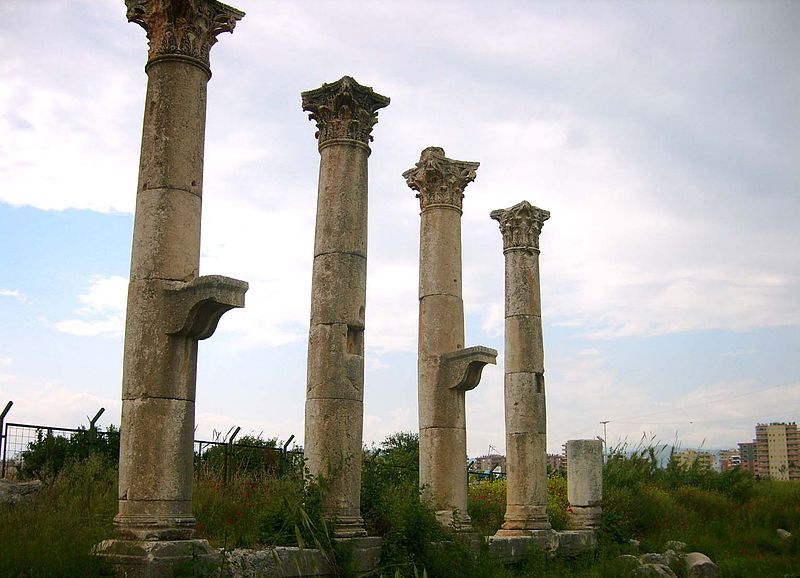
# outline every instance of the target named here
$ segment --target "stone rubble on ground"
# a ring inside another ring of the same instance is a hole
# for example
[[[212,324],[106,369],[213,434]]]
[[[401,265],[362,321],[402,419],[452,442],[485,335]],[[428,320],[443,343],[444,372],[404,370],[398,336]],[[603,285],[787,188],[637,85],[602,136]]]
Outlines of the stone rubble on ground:
[[[24,496],[36,493],[42,488],[42,482],[38,480],[23,482],[14,482],[10,480],[0,479],[0,503],[16,503]]]
[[[686,543],[674,540],[666,542],[664,553],[645,553],[638,557],[630,554],[620,555],[617,560],[629,563],[632,568],[630,575],[636,576],[676,577],[675,569],[684,563],[686,567],[686,576],[690,578],[715,578],[718,574],[718,568],[708,556],[699,552],[686,553]],[[638,549],[640,543],[635,540],[630,540],[631,545]]]
[[[778,537],[784,540],[789,540],[792,536],[792,534],[786,530],[779,527],[776,531]]]

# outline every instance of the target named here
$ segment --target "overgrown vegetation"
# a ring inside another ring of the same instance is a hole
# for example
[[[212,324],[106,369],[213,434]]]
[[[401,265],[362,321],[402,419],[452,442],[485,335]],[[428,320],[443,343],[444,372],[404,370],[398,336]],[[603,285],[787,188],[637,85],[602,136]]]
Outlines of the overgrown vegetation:
[[[680,540],[712,557],[720,567],[722,576],[799,576],[800,554],[797,537],[783,541],[776,536],[777,527],[800,533],[800,484],[793,482],[758,481],[739,469],[721,474],[694,466],[681,468],[674,459],[661,469],[656,446],[631,451],[615,450],[606,463],[604,515],[598,552],[573,559],[550,558],[536,553],[515,567],[506,567],[485,551],[476,554],[445,528],[441,528],[418,490],[418,442],[415,434],[398,433],[364,452],[361,511],[370,534],[385,538],[378,576],[458,576],[620,576],[629,572],[617,555],[634,552],[629,539],[641,540],[642,551],[662,551],[667,540]],[[0,505],[0,576],[101,576],[105,570],[100,562],[87,554],[93,545],[113,534],[112,519],[116,511],[116,467],[110,443],[100,444],[88,435],[66,444],[44,434],[28,451],[31,467],[25,474],[45,480],[42,492],[12,505]],[[342,576],[353,575],[346,549],[336,547],[320,512],[325,483],[304,472],[302,460],[272,461],[278,453],[257,451],[228,456],[229,481],[224,483],[222,449],[197,461],[194,501],[198,535],[220,548],[259,547],[278,544],[322,548]],[[468,512],[477,531],[490,536],[501,526],[505,507],[505,481],[496,480],[470,484]],[[566,526],[566,479],[557,473],[548,478],[548,507],[554,528]],[[277,441],[241,438],[249,445],[274,448]]]

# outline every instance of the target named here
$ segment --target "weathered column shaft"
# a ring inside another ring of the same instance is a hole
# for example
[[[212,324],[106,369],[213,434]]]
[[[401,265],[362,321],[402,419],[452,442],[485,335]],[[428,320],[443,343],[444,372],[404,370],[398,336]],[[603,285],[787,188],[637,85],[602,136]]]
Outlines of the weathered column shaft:
[[[499,221],[503,239],[505,262],[505,397],[507,488],[507,507],[503,526],[497,536],[527,535],[536,530],[546,530],[551,528],[546,510],[547,501],[546,415],[544,377],[544,356],[542,332],[539,269],[539,236],[544,222],[550,214],[524,201],[511,208],[493,211],[490,218]]]
[[[570,506],[568,512],[568,524],[571,529],[592,529],[598,527],[601,521],[602,509],[603,481],[603,441],[596,440],[571,440],[566,443],[568,499]]]
[[[208,52],[218,33],[231,30],[243,13],[212,0],[173,4],[169,1],[127,0],[129,20],[144,26],[150,42],[149,60],[145,69],[148,75],[128,296],[123,367],[121,443],[119,481],[119,512],[114,521],[122,536],[137,539],[185,539],[193,535],[192,496],[194,415],[197,353],[197,340],[211,336],[221,315],[230,308],[243,306],[247,283],[222,277],[198,277],[206,99],[206,86],[209,79]]]
[[[465,391],[477,386],[483,366],[487,363],[494,363],[495,351],[483,347],[464,349],[464,317],[462,296],[461,209],[464,188],[475,178],[478,163],[458,161],[446,158],[442,149],[430,147],[424,150],[416,166],[403,174],[410,187],[419,192],[421,210],[420,249],[418,370],[420,468],[420,484],[444,525],[455,525],[462,530],[470,530],[471,523],[467,510]],[[476,373],[469,376],[470,368]]]
[[[303,107],[317,123],[320,155],[320,161],[312,287],[311,320],[309,338],[304,450],[310,472],[328,479],[328,491],[323,504],[325,516],[336,521],[335,534],[341,537],[366,535],[360,513],[361,458],[363,425],[364,341],[366,290],[368,195],[367,184],[367,162],[370,151],[368,144],[372,127],[377,121],[377,110],[388,105],[390,100],[358,84],[349,76],[336,82],[302,94]]]

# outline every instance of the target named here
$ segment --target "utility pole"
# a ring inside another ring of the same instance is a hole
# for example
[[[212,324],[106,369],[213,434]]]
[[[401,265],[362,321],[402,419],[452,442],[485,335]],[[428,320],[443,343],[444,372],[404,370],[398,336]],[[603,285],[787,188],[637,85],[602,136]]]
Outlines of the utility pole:
[[[604,453],[606,454],[608,453],[607,442],[607,424],[612,420],[607,420],[603,421],[599,421],[603,426],[604,433],[603,437]]]

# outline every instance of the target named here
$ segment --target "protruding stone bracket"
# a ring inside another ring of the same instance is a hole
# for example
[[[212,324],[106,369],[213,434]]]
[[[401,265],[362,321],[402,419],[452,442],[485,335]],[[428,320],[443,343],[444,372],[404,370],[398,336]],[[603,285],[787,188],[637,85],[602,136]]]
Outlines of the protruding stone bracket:
[[[243,308],[245,301],[245,294],[249,287],[247,282],[219,275],[200,276],[187,283],[178,282],[167,290],[167,299],[173,321],[167,334],[182,336],[198,340],[203,340],[213,335],[220,319],[224,313],[233,308]]]
[[[441,383],[446,383],[448,388],[463,391],[473,390],[479,384],[483,368],[488,364],[496,364],[497,350],[482,346],[475,346],[440,355],[439,360]]]

